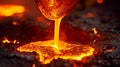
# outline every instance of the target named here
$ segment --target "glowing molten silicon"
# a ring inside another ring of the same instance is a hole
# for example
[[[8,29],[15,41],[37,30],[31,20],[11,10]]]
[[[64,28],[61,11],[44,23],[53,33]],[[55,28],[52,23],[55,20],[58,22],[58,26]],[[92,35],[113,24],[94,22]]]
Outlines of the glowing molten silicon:
[[[85,57],[93,55],[94,48],[91,47],[86,45],[74,44],[70,44],[65,42],[59,41],[59,43],[61,46],[59,48],[54,45],[54,41],[52,40],[48,41],[44,41],[32,42],[28,44],[21,46],[18,48],[17,49],[18,51],[23,52],[33,52],[33,51],[39,54],[39,59],[40,57],[39,61],[43,64],[47,64],[50,63],[53,59],[57,59],[59,58],[67,60],[75,60],[79,61],[82,60],[83,57]]]

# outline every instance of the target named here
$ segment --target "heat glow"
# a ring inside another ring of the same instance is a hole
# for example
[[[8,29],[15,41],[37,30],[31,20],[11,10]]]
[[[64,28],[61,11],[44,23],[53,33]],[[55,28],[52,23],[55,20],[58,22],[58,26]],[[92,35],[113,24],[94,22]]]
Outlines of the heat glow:
[[[25,9],[23,6],[15,5],[0,5],[0,16],[11,16],[16,13],[23,13]]]

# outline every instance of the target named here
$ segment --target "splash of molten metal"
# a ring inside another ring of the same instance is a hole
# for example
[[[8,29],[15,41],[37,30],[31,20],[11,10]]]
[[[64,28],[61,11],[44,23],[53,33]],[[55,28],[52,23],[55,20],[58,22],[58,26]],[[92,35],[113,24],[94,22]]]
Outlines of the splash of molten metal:
[[[25,9],[23,6],[15,5],[0,5],[0,16],[11,16],[16,13],[23,13]]]
[[[75,60],[79,61],[82,60],[83,57],[85,57],[93,55],[94,48],[91,47],[86,45],[74,44],[70,44],[65,42],[59,41],[59,44],[63,46],[59,47],[59,48],[54,45],[54,41],[52,40],[48,40],[50,41],[44,41],[32,42],[28,44],[18,47],[17,50],[21,52],[33,52],[33,51],[39,54],[39,59],[40,57],[39,61],[43,63],[41,64],[46,64],[50,63],[53,59],[57,59],[59,58],[67,60]]]

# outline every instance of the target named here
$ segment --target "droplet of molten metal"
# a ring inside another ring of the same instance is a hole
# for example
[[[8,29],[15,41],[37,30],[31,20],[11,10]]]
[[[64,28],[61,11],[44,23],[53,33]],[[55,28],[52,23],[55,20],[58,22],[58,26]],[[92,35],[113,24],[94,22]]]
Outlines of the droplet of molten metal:
[[[50,63],[53,59],[57,59],[59,58],[67,60],[75,60],[79,61],[83,59],[82,58],[93,55],[94,48],[91,47],[87,45],[74,44],[70,44],[65,42],[59,41],[59,43],[61,46],[62,47],[57,47],[54,45],[54,41],[52,40],[48,41],[44,41],[32,42],[28,44],[18,47],[17,50],[21,52],[33,52],[33,51],[39,54],[40,59],[38,60],[44,64],[46,64]]]

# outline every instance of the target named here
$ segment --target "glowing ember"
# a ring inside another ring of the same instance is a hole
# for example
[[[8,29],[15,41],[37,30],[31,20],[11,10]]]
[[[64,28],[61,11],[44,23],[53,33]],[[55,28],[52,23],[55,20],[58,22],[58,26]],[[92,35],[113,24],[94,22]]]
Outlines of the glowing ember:
[[[5,37],[2,41],[2,43],[8,43],[19,44],[19,41],[16,40],[12,41],[9,40]]]
[[[36,67],[35,63],[34,65],[33,63],[32,67]]]
[[[16,23],[15,21],[11,24],[16,25],[17,25],[17,21]]]
[[[99,4],[102,4],[103,2],[103,0],[97,0],[98,5]]]
[[[91,29],[93,30],[94,34],[98,36],[99,37],[102,35],[98,34],[98,30],[97,32],[96,28]],[[96,40],[93,41],[96,42]]]
[[[33,51],[39,54],[40,60],[39,58],[40,62],[42,62],[44,64],[48,64],[49,63],[54,59],[63,58],[61,59],[70,60],[75,60],[79,61],[82,60],[83,57],[85,57],[93,55],[94,48],[91,47],[86,45],[75,44],[71,44],[60,41],[59,42],[60,45],[63,45],[59,48],[54,45],[54,41],[52,40],[48,41],[45,41],[41,42],[43,41],[34,42],[24,45],[16,49],[21,52],[33,52]]]
[[[25,9],[24,8],[23,6],[13,5],[0,5],[0,16],[10,16],[16,13],[23,13]]]
[[[114,48],[110,48],[112,49],[105,50],[105,52],[113,52],[114,50]]]
[[[77,67],[77,65],[75,63],[73,67]]]
[[[93,18],[95,16],[92,12],[88,12],[87,15],[83,16],[86,18]]]
[[[10,42],[7,38],[3,38],[5,39],[1,42],[6,43],[10,43]]]
[[[96,29],[96,28],[91,29],[95,32],[93,33],[96,34],[98,33]]]

